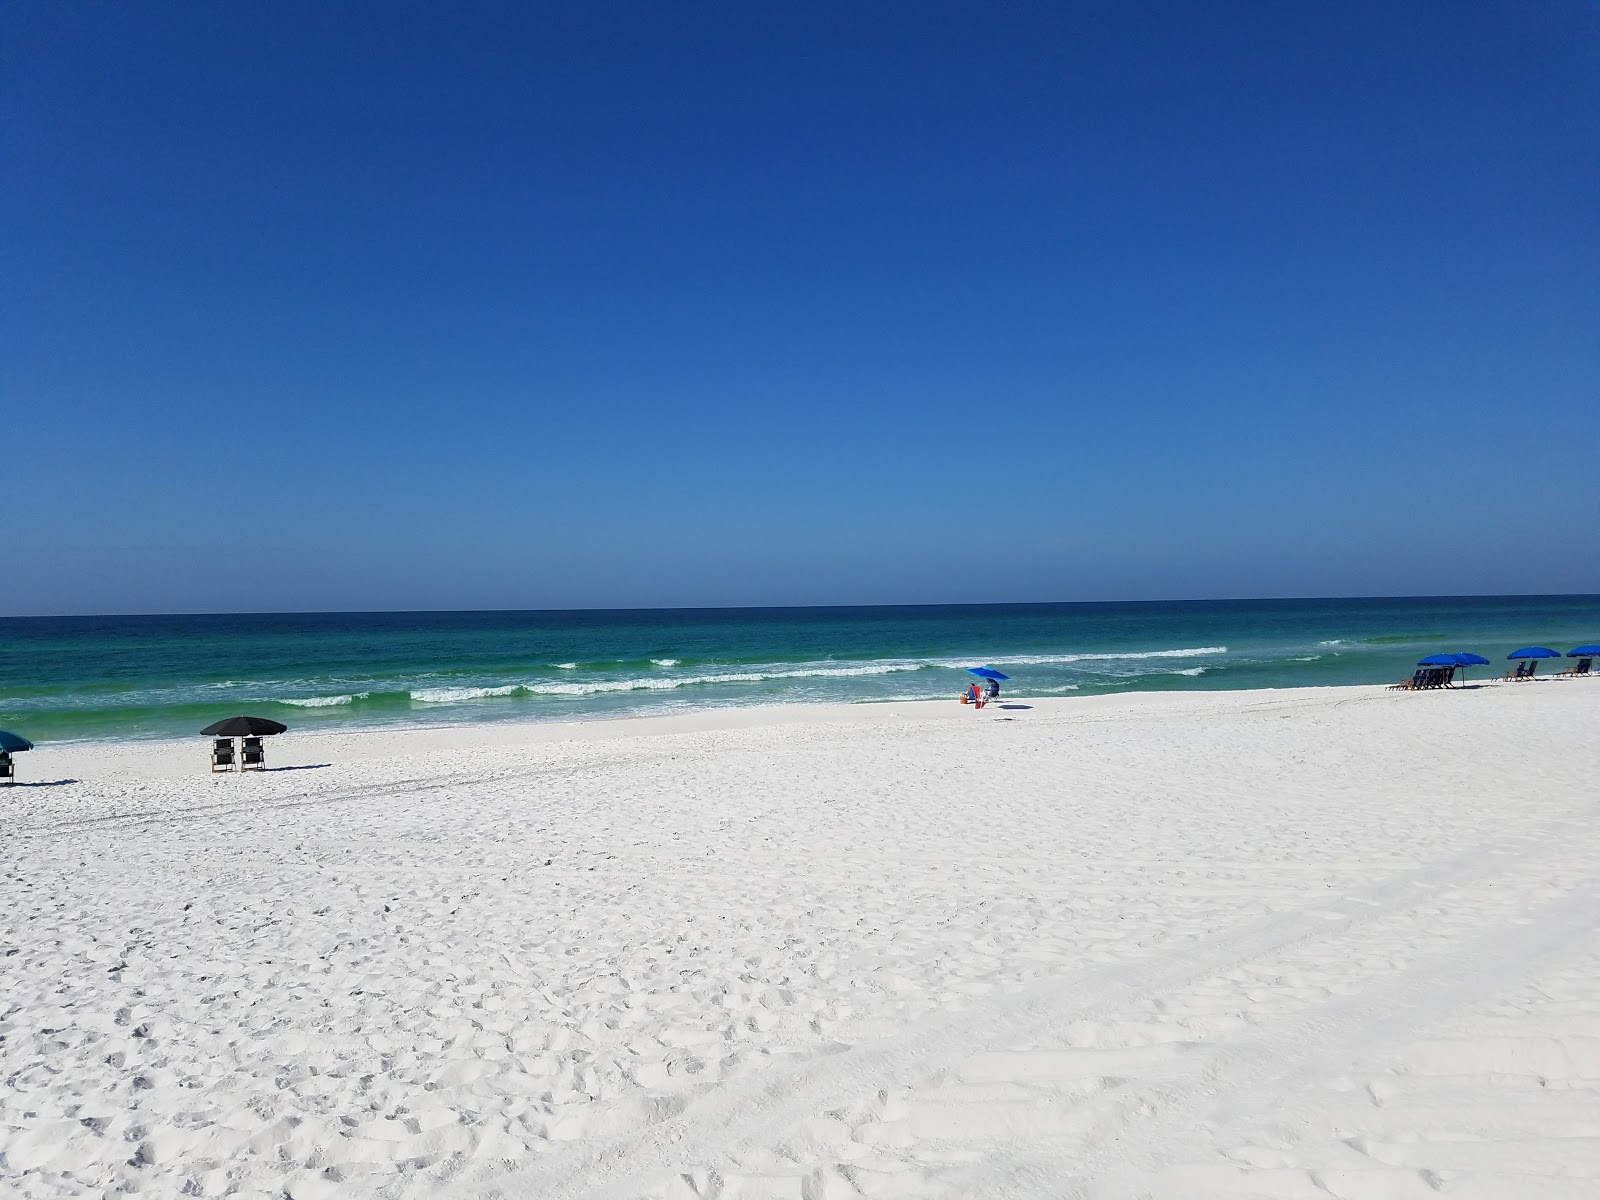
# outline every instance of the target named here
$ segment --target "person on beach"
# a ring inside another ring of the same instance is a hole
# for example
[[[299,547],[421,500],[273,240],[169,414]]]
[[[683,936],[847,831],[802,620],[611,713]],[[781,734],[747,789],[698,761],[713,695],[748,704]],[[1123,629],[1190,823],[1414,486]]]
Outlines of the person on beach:
[[[1000,688],[999,681],[991,678],[987,683],[985,691],[985,701],[995,700],[1000,697]]]
[[[983,703],[982,697],[976,682],[969,683],[968,692],[968,696],[969,702],[977,708],[981,708]]]

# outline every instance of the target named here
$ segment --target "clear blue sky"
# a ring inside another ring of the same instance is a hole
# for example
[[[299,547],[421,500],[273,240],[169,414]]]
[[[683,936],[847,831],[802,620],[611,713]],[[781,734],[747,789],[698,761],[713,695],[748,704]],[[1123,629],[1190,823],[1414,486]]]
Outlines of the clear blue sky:
[[[601,606],[1600,591],[1600,9],[1589,3],[1038,3],[86,4],[18,0],[2,16],[5,186],[2,190],[3,613]]]

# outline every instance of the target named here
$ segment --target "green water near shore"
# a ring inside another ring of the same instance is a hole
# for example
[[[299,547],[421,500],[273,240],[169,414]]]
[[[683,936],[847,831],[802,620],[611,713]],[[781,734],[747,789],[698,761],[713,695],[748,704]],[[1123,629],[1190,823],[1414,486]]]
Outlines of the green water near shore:
[[[1008,695],[1054,696],[1136,690],[1236,689],[1390,682],[1408,675],[1419,657],[1439,651],[1473,650],[1497,664],[1475,670],[1479,678],[1499,674],[1508,651],[1531,644],[1561,650],[1600,639],[1600,596],[1569,596],[628,611],[234,615],[0,619],[0,726],[37,740],[184,736],[218,717],[249,710],[300,728],[326,729],[511,720],[597,717],[735,705],[955,697],[968,680],[966,666],[993,665],[1009,675]]]

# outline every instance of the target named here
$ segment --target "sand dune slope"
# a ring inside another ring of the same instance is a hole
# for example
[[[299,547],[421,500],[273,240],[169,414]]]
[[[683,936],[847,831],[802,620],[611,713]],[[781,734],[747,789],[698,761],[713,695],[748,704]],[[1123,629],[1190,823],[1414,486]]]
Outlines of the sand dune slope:
[[[196,775],[196,745],[34,751],[24,775],[78,782],[0,795],[0,1190],[27,1197],[107,1195],[639,1197],[1064,1196],[1252,1197],[1587,1197],[1600,1194],[1600,684],[1552,681],[1416,696],[1361,689],[1109,697],[970,712],[955,705],[819,709],[559,728],[279,739],[272,772],[254,777]]]

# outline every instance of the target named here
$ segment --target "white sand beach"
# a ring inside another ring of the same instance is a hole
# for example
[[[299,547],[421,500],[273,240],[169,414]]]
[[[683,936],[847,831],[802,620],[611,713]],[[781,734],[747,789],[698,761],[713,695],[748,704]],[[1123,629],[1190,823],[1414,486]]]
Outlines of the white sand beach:
[[[952,702],[734,710],[643,720],[278,737],[261,775],[208,775],[205,741],[42,748],[17,759],[26,785],[0,791],[0,1194],[21,1197],[181,1196],[634,1198],[1085,1197],[1594,1200],[1600,1178],[1600,683],[1545,680],[1416,694],[1361,688],[1126,695],[965,708]]]

